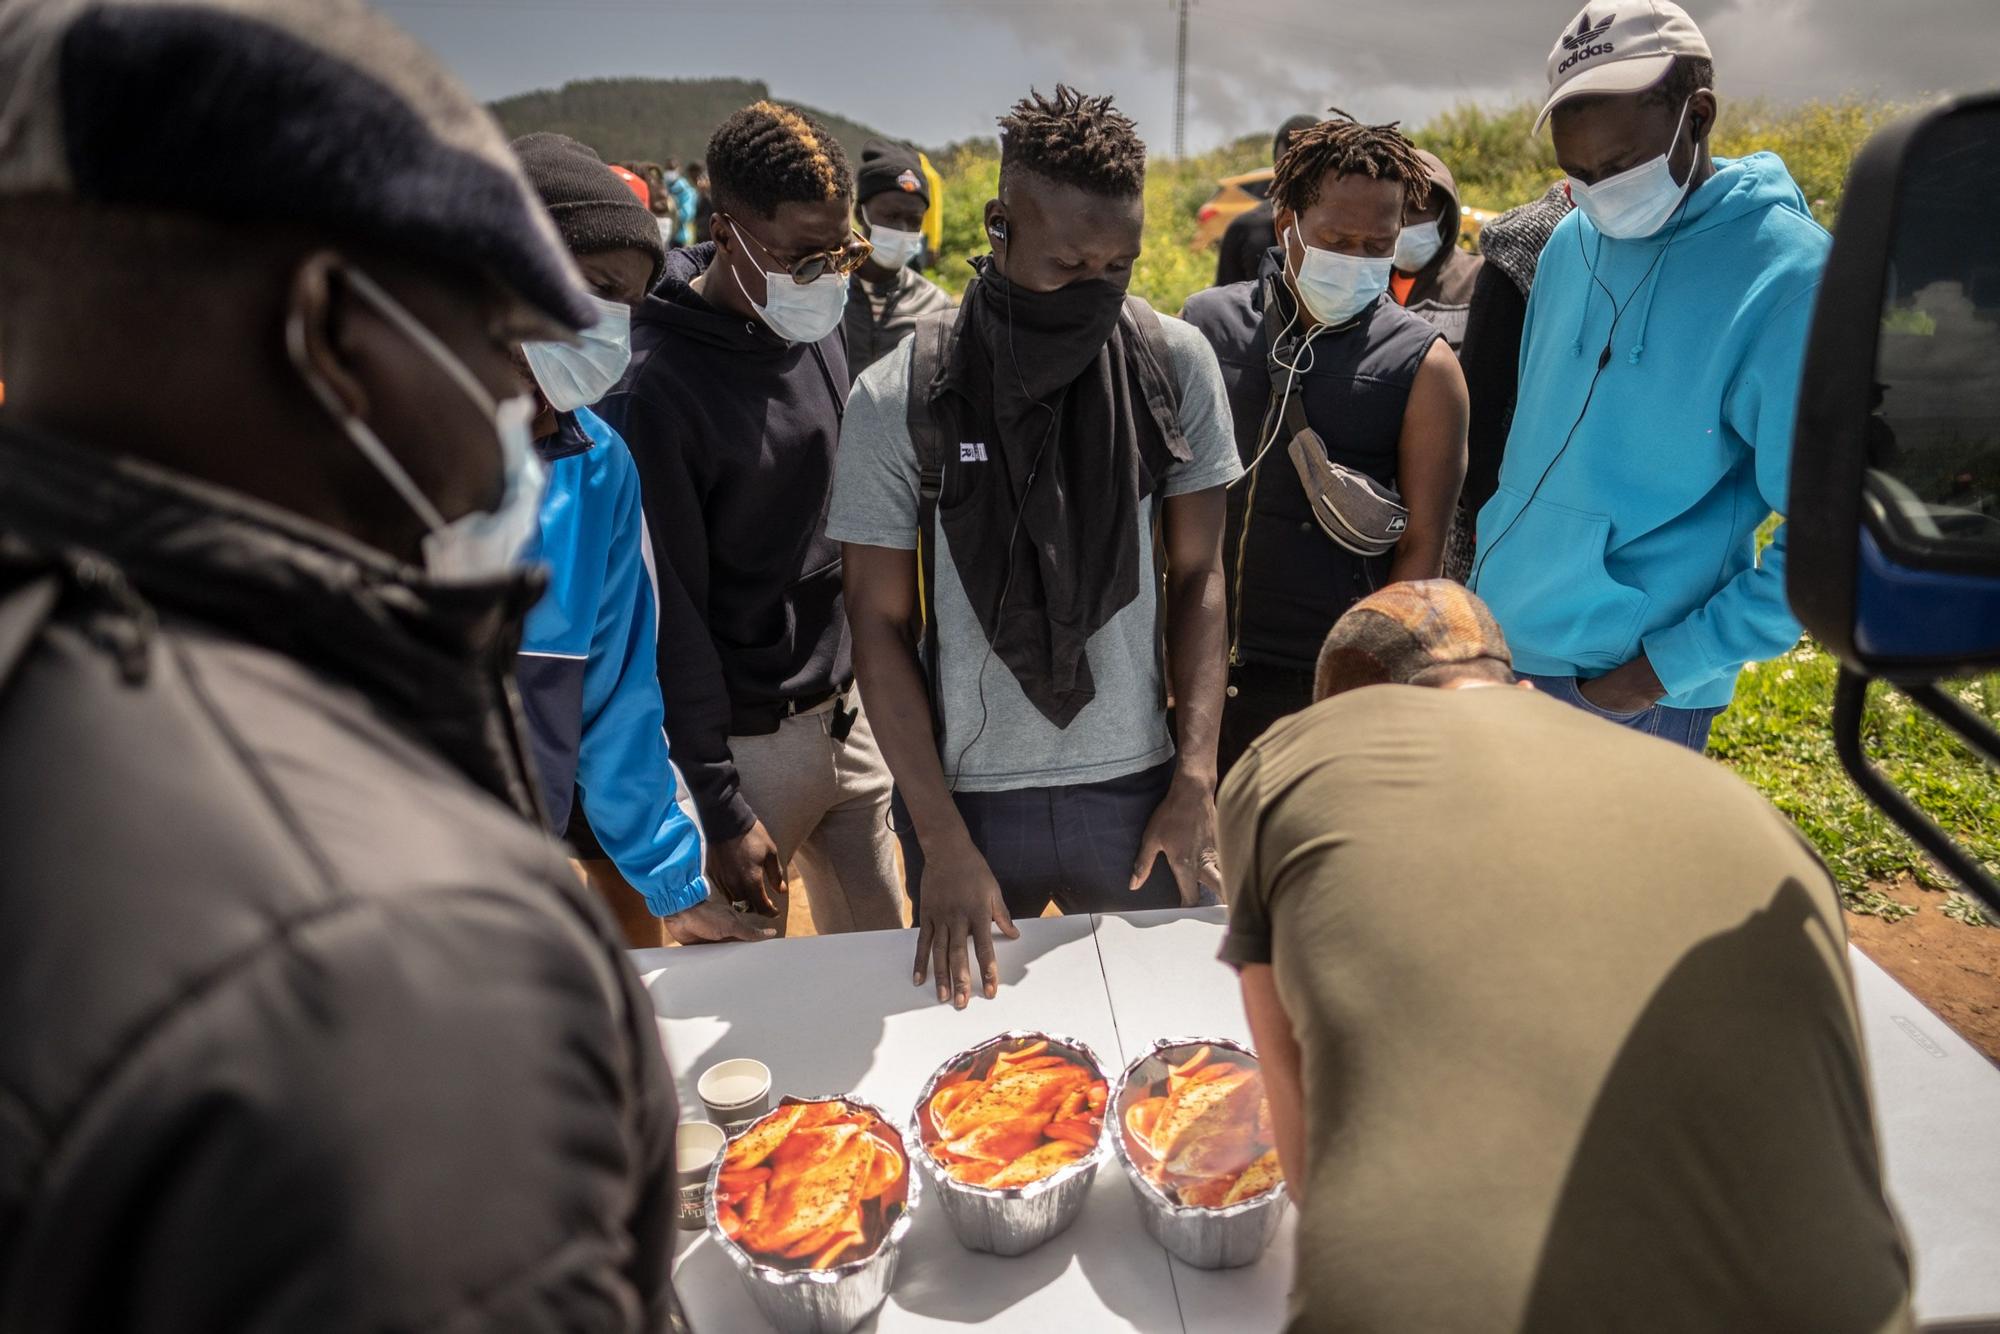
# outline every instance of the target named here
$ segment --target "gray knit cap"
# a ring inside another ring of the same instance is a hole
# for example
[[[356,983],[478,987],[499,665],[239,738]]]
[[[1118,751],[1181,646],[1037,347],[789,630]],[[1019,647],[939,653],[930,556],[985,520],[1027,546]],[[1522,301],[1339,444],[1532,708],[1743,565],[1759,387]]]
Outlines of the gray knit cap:
[[[1545,247],[1557,225],[1573,206],[1565,182],[1557,182],[1539,199],[1516,207],[1487,222],[1481,230],[1479,240],[1481,254],[1513,282],[1525,297],[1531,287],[1541,251]]]
[[[572,261],[489,114],[419,44],[357,0],[0,0],[0,198],[48,194],[117,207],[164,209],[229,220],[315,226],[337,239],[479,268],[564,326],[586,328],[596,319]]]

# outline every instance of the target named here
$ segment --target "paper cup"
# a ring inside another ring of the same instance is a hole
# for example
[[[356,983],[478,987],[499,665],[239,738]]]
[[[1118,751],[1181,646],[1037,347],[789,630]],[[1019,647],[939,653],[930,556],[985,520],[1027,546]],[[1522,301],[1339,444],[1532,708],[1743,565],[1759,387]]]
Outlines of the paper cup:
[[[726,1147],[727,1136],[720,1126],[707,1122],[691,1121],[680,1124],[676,1133],[676,1175],[678,1194],[676,1222],[680,1230],[699,1231],[705,1227],[711,1169]]]
[[[768,1067],[755,1059],[739,1058],[721,1062],[707,1069],[697,1081],[697,1092],[712,1122],[722,1127],[732,1139],[771,1109],[772,1077]]]

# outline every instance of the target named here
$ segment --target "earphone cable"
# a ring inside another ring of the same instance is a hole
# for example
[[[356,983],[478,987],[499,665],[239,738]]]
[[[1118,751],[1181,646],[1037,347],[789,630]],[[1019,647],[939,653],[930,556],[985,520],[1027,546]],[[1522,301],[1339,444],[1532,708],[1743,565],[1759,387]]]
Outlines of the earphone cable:
[[[1593,282],[1604,292],[1613,311],[1613,318],[1584,399],[1563,443],[1544,468],[1521,507],[1480,555],[1467,586],[1475,593],[1486,562],[1531,507],[1555,466],[1566,453],[1587,414],[1602,375],[1611,363],[1617,328],[1623,316],[1643,290],[1676,238],[1683,220],[1688,195],[1684,195],[1676,211],[1673,229],[1624,303],[1620,306],[1611,290],[1598,274],[1595,261],[1584,252],[1580,227],[1576,233],[1579,253]]]

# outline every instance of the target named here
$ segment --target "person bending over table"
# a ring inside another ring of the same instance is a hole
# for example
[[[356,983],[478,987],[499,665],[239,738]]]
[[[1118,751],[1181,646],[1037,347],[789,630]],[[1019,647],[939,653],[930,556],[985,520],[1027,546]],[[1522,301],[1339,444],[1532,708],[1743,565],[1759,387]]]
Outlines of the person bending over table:
[[[1300,1216],[1290,1330],[1537,1331],[1795,1330],[1834,1334],[1910,1330],[1908,1256],[1884,1195],[1837,895],[1825,867],[1782,816],[1719,765],[1514,685],[1508,650],[1486,606],[1459,585],[1437,580],[1395,585],[1360,602],[1334,626],[1317,661],[1314,705],[1267,730],[1224,783],[1219,811],[1230,918],[1222,957],[1236,966],[1268,1086],[1280,1157]],[[1412,837],[1415,812],[1449,812],[1449,837]]]

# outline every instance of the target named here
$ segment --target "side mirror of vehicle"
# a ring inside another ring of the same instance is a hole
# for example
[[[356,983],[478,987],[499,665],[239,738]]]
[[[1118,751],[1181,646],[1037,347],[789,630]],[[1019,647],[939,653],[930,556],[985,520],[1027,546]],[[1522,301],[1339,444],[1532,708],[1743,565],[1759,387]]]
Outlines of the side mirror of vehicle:
[[[1788,596],[1800,621],[1842,664],[1834,711],[1835,740],[1845,768],[1866,795],[2000,917],[2000,884],[1867,760],[1861,745],[1862,711],[1870,679],[1890,681],[1989,760],[2000,762],[2000,732],[1935,682],[1944,677],[2000,667],[2000,234],[1988,211],[2000,187],[2000,92],[1949,102],[1878,132],[1855,159],[1818,302],[1805,364],[1790,486]]]

